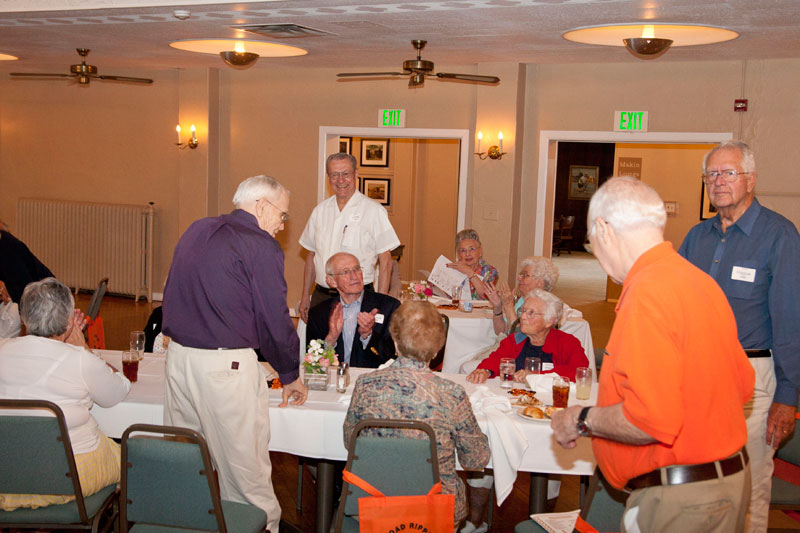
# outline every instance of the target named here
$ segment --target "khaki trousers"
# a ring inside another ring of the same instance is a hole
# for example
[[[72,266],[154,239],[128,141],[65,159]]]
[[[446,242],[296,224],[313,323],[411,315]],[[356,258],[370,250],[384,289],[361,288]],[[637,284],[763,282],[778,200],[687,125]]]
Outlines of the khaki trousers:
[[[218,471],[222,499],[255,505],[267,512],[267,528],[274,532],[278,531],[281,511],[271,483],[271,467],[268,445],[270,436],[268,394],[265,378],[253,349],[221,350],[204,350],[185,347],[172,340],[168,348],[166,364],[165,424],[198,430],[205,438]]]

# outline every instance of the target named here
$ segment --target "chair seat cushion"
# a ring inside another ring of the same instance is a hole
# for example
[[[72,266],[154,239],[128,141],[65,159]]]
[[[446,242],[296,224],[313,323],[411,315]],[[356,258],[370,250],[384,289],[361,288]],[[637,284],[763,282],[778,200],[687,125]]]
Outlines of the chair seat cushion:
[[[772,487],[771,504],[784,505],[800,505],[800,487],[782,479],[773,476],[772,483]]]
[[[256,533],[262,531],[266,528],[266,513],[261,509],[253,505],[221,500],[226,527],[229,533]],[[129,533],[173,533],[193,531],[206,531],[206,530],[171,527],[138,523],[129,529]]]
[[[533,520],[526,520],[528,521],[521,522],[516,525],[514,531],[516,533],[547,533],[546,530]]]
[[[64,504],[47,506],[35,509],[29,508],[20,508],[13,511],[0,511],[0,523],[7,524],[45,523],[54,524],[79,524],[81,521],[76,502],[72,501]],[[117,484],[112,484],[92,495],[84,498],[87,514],[90,519],[100,510],[107,498],[115,492]]]

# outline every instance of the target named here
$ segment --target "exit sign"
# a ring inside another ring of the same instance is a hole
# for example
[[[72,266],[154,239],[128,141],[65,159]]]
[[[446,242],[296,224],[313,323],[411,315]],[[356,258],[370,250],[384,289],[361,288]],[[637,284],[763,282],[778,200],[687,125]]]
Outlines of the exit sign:
[[[405,127],[405,118],[406,114],[404,109],[380,109],[378,112],[378,127]]]
[[[615,111],[614,122],[614,131],[643,132],[648,132],[648,112],[644,111]]]

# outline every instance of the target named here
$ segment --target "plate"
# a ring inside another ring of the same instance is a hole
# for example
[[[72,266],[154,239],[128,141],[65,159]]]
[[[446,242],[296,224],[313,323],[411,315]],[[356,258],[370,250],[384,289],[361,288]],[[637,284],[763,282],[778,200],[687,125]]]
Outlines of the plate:
[[[545,417],[540,419],[527,416],[523,414],[523,409],[519,409],[516,414],[521,418],[522,418],[528,421],[542,423],[548,423],[548,425],[551,421],[550,418]]]

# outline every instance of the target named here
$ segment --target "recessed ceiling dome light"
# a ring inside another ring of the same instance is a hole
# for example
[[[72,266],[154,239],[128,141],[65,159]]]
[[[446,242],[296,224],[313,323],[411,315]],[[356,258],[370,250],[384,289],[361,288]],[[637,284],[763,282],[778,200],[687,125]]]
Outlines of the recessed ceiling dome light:
[[[635,56],[641,59],[652,59],[663,55],[670,47],[691,46],[716,43],[731,40],[740,36],[737,32],[722,28],[701,25],[657,23],[648,24],[637,23],[627,24],[584,27],[571,30],[563,34],[564,38],[574,42],[610,46],[624,46]]]
[[[221,56],[225,63],[234,68],[241,69],[250,68],[259,57],[289,57],[306,55],[308,51],[301,48],[282,44],[243,39],[199,39],[195,40],[182,40],[170,42],[170,46],[179,50],[217,55]]]

